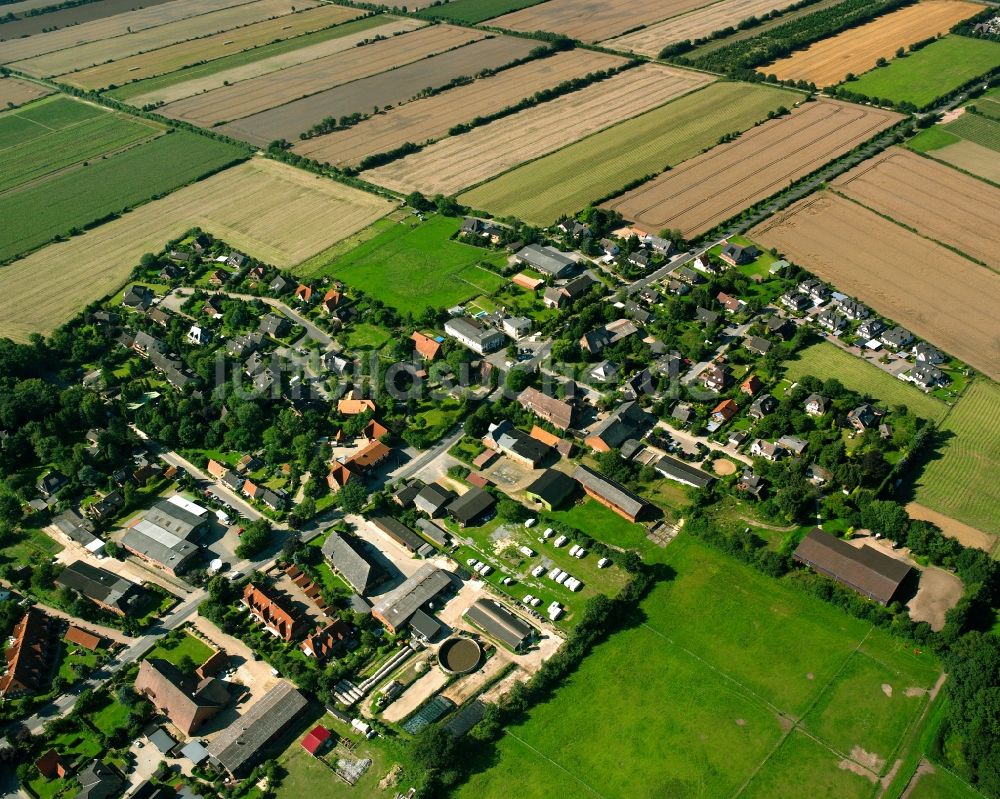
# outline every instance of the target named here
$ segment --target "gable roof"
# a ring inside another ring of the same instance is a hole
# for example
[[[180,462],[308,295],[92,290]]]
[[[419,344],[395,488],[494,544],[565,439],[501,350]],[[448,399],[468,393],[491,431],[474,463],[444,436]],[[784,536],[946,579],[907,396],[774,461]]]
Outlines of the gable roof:
[[[439,353],[442,346],[440,342],[415,330],[411,335],[411,339],[414,343],[414,349],[421,357],[427,360],[434,360]]]
[[[545,469],[525,490],[529,494],[539,497],[549,505],[555,507],[562,503],[576,488],[576,483],[570,476],[560,471],[552,469]]]
[[[793,555],[795,559],[836,580],[864,595],[884,605],[889,603],[903,581],[912,569],[904,562],[891,557],[866,544],[858,549],[818,528],[814,528],[805,536]]]
[[[579,465],[571,476],[588,492],[606,501],[634,517],[638,516],[646,505],[646,501],[636,495],[616,482],[594,472],[585,466]]]
[[[490,510],[495,504],[494,497],[481,488],[473,486],[460,497],[452,501],[448,506],[447,512],[461,524],[468,524]]]
[[[381,570],[370,562],[352,539],[333,530],[323,543],[321,551],[333,567],[356,592],[366,594],[376,585],[381,574]]]

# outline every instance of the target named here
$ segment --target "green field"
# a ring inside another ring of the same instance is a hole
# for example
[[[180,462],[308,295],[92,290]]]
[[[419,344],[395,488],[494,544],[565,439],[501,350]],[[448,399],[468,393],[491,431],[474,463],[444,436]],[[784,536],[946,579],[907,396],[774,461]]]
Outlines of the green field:
[[[106,111],[101,107],[84,103],[62,96],[56,95],[44,98],[18,109],[0,114],[0,153],[9,147],[26,142],[104,115]]]
[[[927,152],[945,147],[961,141],[960,137],[947,131],[942,126],[934,126],[921,131],[906,143],[907,147],[918,152]]]
[[[1000,100],[997,100],[995,96],[984,96],[973,101],[973,105],[978,113],[994,120],[1000,121]]]
[[[945,130],[969,141],[976,143],[1000,153],[1000,122],[976,113],[966,113],[954,121],[944,126]]]
[[[974,381],[942,424],[943,431],[953,434],[938,457],[928,462],[916,483],[916,501],[986,532],[1000,535],[1000,485],[995,478],[1000,471],[1000,385],[981,377]]]
[[[684,96],[665,105],[584,139],[547,156],[519,167],[461,195],[459,201],[474,208],[485,209],[499,216],[515,216],[533,224],[548,225],[563,215],[572,213],[621,189],[631,182],[693,157],[714,144],[725,134],[745,130],[782,105],[790,107],[800,96],[791,92],[760,85],[719,82]]]
[[[948,413],[949,407],[943,402],[923,393],[913,385],[902,381],[827,342],[820,342],[800,351],[793,360],[786,362],[786,378],[795,381],[809,374],[823,379],[835,378],[851,390],[868,395],[889,405],[905,405],[920,417],[930,420],[939,421]]]
[[[934,765],[934,771],[921,774],[908,795],[908,799],[983,799],[983,795],[956,776],[939,765]]]
[[[921,109],[978,76],[989,72],[1000,65],[1000,43],[960,36],[947,36],[915,52],[894,60],[886,66],[869,71],[856,80],[843,84],[844,89],[873,98],[909,103]]]
[[[539,4],[543,0],[456,0],[439,5],[430,7],[417,12],[417,16],[428,18],[448,20],[464,23],[473,24],[485,21],[501,15]]]
[[[540,798],[553,796],[654,797],[736,796],[750,782],[744,796],[801,796],[803,784],[818,796],[873,796],[873,775],[861,776],[839,766],[858,746],[888,761],[926,702],[926,696],[881,707],[885,720],[876,729],[864,725],[872,698],[884,682],[900,687],[930,688],[939,674],[932,655],[916,655],[897,640],[780,581],[768,578],[682,534],[664,550],[655,551],[677,574],[656,586],[642,605],[643,620],[599,645],[548,701],[531,709],[525,722],[508,729],[489,768],[475,775],[455,794],[461,799]],[[834,727],[854,710],[859,720],[843,727],[836,741],[826,741],[818,730]],[[593,725],[594,713],[607,714],[606,724]],[[876,668],[852,668],[855,662],[876,664]]]
[[[260,60],[290,52],[307,46],[370,29],[386,23],[386,17],[378,15],[352,21],[334,27],[231,54],[225,57],[194,65],[172,72],[127,84],[107,92],[108,95],[127,102],[134,97],[191,80],[204,77]]]
[[[337,257],[324,266],[309,270],[311,276],[330,276],[343,281],[351,288],[360,289],[402,312],[420,313],[429,307],[448,307],[480,294],[493,292],[505,282],[503,278],[478,264],[483,261],[500,267],[506,263],[506,255],[450,240],[461,226],[461,219],[433,215],[425,222],[408,221],[395,224],[352,250]]]
[[[79,169],[75,169],[0,196],[0,217],[5,223],[0,236],[0,262],[23,254],[71,231],[166,193],[245,157],[243,150],[228,144],[184,131],[176,131]]]
[[[27,140],[0,149],[0,192],[37,180],[56,171],[90,159],[96,158],[160,134],[163,128],[142,120],[110,112],[103,112],[98,116],[92,117],[71,125],[37,135],[38,126],[33,124]],[[10,139],[0,130],[0,137]],[[0,119],[0,128],[4,120]]]

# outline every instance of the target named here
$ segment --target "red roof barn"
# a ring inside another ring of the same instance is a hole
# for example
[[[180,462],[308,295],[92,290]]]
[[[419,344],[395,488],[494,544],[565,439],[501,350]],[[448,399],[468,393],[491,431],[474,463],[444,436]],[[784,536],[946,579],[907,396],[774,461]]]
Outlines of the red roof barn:
[[[326,728],[317,724],[301,742],[303,747],[311,754],[315,756],[331,737],[331,732]]]

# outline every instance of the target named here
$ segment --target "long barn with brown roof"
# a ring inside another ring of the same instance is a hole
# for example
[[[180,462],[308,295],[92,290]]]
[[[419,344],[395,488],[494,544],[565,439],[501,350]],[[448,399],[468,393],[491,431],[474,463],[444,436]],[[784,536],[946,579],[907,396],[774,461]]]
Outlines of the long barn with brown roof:
[[[910,572],[912,567],[903,561],[891,557],[866,544],[858,548],[819,529],[815,528],[803,538],[793,555],[794,559],[883,605],[889,604]]]

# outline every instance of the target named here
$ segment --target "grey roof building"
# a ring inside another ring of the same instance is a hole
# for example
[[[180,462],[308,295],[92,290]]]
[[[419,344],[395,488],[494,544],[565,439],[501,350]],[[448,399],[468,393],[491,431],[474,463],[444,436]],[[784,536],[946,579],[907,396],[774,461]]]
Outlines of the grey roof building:
[[[654,464],[654,469],[666,478],[688,485],[699,488],[704,488],[711,484],[714,480],[713,476],[702,470],[677,459],[664,456]]]
[[[354,590],[363,595],[368,593],[384,580],[387,575],[383,569],[369,560],[363,553],[360,546],[348,537],[333,530],[323,543],[322,552],[329,564]]]
[[[793,554],[794,559],[826,575],[883,605],[889,603],[911,570],[908,564],[883,553],[868,545],[857,548],[819,529],[815,528],[807,534]]]
[[[426,545],[425,541],[410,528],[393,517],[385,516],[374,516],[369,519],[371,523],[397,543],[413,554]]]
[[[473,486],[464,494],[450,503],[447,509],[448,513],[463,527],[475,523],[480,523],[490,516],[496,503],[492,495],[481,488]]]
[[[514,651],[522,650],[532,639],[537,630],[501,603],[494,600],[480,598],[465,613],[466,618],[486,633]]]
[[[577,268],[577,261],[551,246],[543,246],[536,244],[531,244],[518,251],[515,256],[518,260],[547,275],[557,278],[565,277]]]
[[[394,633],[405,627],[416,611],[443,591],[450,587],[451,581],[447,573],[427,562],[413,575],[391,592],[380,599],[372,608],[372,615],[383,623],[390,631]]]
[[[56,584],[78,592],[82,596],[120,615],[130,615],[138,611],[145,597],[145,593],[141,586],[104,569],[93,566],[83,561],[76,561],[62,570],[55,580]]]
[[[208,747],[209,755],[213,763],[223,768],[233,777],[243,775],[260,757],[265,746],[281,733],[291,721],[298,717],[306,708],[308,704],[304,696],[285,681],[281,681],[243,715],[222,732]]]
[[[435,483],[430,483],[422,488],[414,498],[414,504],[416,508],[426,513],[433,518],[441,514],[449,503],[455,498],[455,494],[449,490]]]

